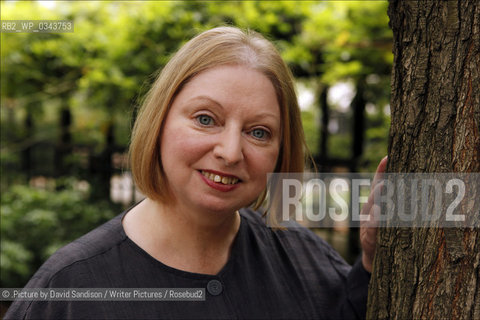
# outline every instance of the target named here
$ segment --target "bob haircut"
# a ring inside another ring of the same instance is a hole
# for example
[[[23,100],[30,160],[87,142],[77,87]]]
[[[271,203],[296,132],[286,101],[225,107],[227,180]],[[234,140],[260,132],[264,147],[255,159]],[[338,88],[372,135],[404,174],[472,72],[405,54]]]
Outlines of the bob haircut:
[[[276,92],[281,115],[281,133],[280,150],[276,165],[275,172],[303,172],[304,168],[306,147],[292,74],[273,44],[254,31],[243,31],[234,27],[219,27],[201,33],[186,43],[171,59],[158,76],[147,94],[138,114],[132,133],[131,142],[129,152],[131,169],[136,185],[142,193],[151,199],[163,202],[171,201],[169,187],[162,167],[160,151],[160,139],[167,114],[176,96],[187,82],[200,73],[208,69],[224,65],[242,65],[258,71],[265,75],[272,83]],[[266,188],[253,203],[254,209],[258,209],[263,203],[266,197]]]

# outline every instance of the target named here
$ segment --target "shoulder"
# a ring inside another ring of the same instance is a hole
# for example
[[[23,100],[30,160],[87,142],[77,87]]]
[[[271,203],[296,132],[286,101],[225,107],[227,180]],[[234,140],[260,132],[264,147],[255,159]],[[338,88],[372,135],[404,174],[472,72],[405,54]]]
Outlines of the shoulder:
[[[295,222],[290,223],[286,228],[273,228],[267,225],[266,218],[259,212],[246,207],[240,211],[241,216],[242,216],[251,229],[258,233],[277,237],[290,242],[299,242],[308,245],[324,248],[329,251],[334,249],[324,240],[309,229]]]
[[[126,212],[123,213],[74,241],[63,247],[56,252],[40,267],[24,288],[44,288],[91,287],[96,287],[92,284],[99,280],[92,276],[98,268],[98,257],[104,255],[123,242],[127,238],[122,227],[122,219]],[[4,319],[11,319],[26,318],[32,316],[39,317],[40,312],[58,312],[59,316],[51,318],[64,318],[67,313],[63,313],[66,309],[67,303],[60,302],[55,305],[59,308],[49,309],[54,305],[49,302],[42,301],[38,302],[17,300],[9,307]]]
[[[110,250],[126,239],[126,236],[123,230],[121,222],[125,212],[116,217],[58,250],[44,263],[31,279],[26,287],[49,287],[53,278],[55,278],[58,274],[71,267],[78,264],[89,260]]]
[[[246,209],[241,211],[245,229],[243,233],[248,235],[247,246],[252,249],[244,256],[255,255],[250,260],[255,262],[255,264],[266,263],[271,275],[278,275],[275,281],[290,287],[293,292],[303,292],[307,304],[315,305],[315,309],[320,310],[324,307],[328,308],[335,304],[332,298],[343,296],[347,287],[348,277],[353,268],[326,242],[309,229],[297,224],[292,224],[286,229],[272,229],[267,226],[261,213]],[[298,283],[302,283],[299,289]]]
[[[308,259],[308,263],[323,264],[328,261],[329,265],[333,266],[339,273],[343,274],[349,271],[350,267],[338,253],[330,244],[309,229],[295,222],[289,224],[288,227],[282,229],[268,227],[265,221],[267,219],[259,212],[247,208],[240,211],[241,215],[251,231],[256,235],[257,240],[264,242],[266,246],[273,246],[282,250],[292,259],[297,260],[301,263]]]

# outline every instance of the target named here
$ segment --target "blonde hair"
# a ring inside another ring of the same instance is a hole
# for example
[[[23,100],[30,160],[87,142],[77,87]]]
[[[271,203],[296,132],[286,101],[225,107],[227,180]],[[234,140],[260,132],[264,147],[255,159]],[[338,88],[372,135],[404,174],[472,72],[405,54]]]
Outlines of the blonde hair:
[[[306,147],[299,109],[295,92],[292,74],[273,44],[258,33],[251,31],[245,31],[232,27],[218,27],[199,34],[184,45],[172,58],[157,77],[152,87],[148,93],[140,109],[133,129],[129,153],[131,169],[135,183],[141,192],[151,199],[161,201],[170,201],[170,195],[168,186],[162,166],[160,151],[160,138],[166,117],[175,97],[186,83],[201,72],[211,68],[223,65],[245,65],[262,73],[271,81],[275,89],[280,108],[282,133],[280,152],[277,161],[275,172],[303,172]],[[265,200],[266,190],[253,202],[254,209],[258,209]]]

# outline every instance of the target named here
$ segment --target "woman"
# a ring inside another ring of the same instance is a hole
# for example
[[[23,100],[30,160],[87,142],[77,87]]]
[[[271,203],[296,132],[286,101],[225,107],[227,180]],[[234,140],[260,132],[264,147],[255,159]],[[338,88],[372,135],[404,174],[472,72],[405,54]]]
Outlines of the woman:
[[[351,269],[328,244],[301,227],[290,230],[267,228],[261,214],[255,211],[264,202],[267,172],[303,172],[305,144],[292,76],[273,45],[257,33],[245,33],[233,27],[221,27],[204,32],[187,43],[170,61],[156,80],[141,109],[133,131],[130,153],[132,171],[137,187],[146,195],[146,199],[114,219],[58,251],[40,268],[26,287],[69,288],[206,288],[205,301],[76,301],[14,302],[5,318],[209,318],[364,318],[368,280],[374,248],[374,228],[362,233],[366,246],[362,260]]]

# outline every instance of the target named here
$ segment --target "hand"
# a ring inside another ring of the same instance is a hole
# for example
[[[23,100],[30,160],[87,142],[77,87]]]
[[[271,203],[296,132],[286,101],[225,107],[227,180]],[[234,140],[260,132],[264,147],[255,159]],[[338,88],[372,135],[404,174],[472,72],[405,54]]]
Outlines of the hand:
[[[360,228],[360,239],[362,250],[362,262],[363,266],[368,272],[372,272],[372,265],[376,247],[377,223],[378,225],[377,219],[375,219],[375,215],[380,212],[380,208],[374,201],[374,195],[379,193],[380,190],[383,186],[383,174],[386,169],[388,159],[386,155],[380,162],[377,168],[375,176],[371,187],[371,191],[367,203],[362,207],[361,215],[369,215],[369,221],[361,221]]]

